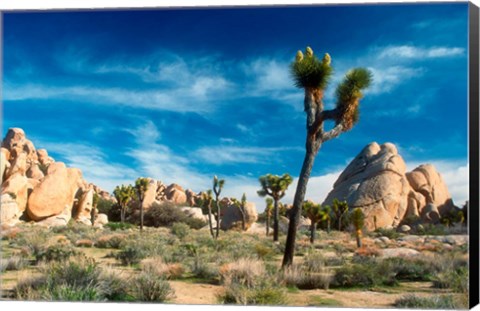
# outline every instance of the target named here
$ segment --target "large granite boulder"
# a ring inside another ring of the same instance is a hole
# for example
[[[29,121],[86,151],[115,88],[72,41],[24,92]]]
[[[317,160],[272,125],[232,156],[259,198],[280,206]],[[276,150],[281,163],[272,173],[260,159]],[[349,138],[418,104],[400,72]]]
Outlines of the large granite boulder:
[[[334,199],[347,202],[350,209],[359,207],[363,210],[365,217],[365,227],[372,231],[375,227],[374,218],[378,227],[397,227],[405,216],[413,215],[422,216],[425,221],[436,222],[453,204],[447,188],[440,175],[432,165],[422,165],[410,173],[406,173],[406,166],[404,161],[393,144],[387,143],[380,145],[374,142],[367,146],[356,156],[342,173],[334,184],[333,189],[322,204],[331,205]]]
[[[157,188],[157,183],[154,179],[148,178],[148,184],[146,192],[145,190],[144,198],[142,202],[142,206],[144,210],[145,211],[146,211],[156,202]]]
[[[16,200],[9,193],[5,193],[1,195],[0,210],[0,223],[3,224],[10,224],[18,222],[18,220],[22,214],[19,209]]]
[[[221,200],[221,218],[220,227],[222,230],[237,229],[242,229],[242,215],[238,207],[230,200]],[[245,221],[246,231],[258,218],[258,214],[254,202],[247,202],[245,208]]]
[[[61,213],[68,213],[68,209],[70,212],[70,216],[77,191],[81,185],[82,175],[80,170],[72,168],[66,168],[65,164],[61,162],[56,162],[49,165],[47,174],[43,180],[34,188],[28,200],[28,209],[27,207],[28,216],[33,220],[38,221],[48,217],[58,215]]]
[[[9,194],[16,201],[18,208],[19,212],[22,213],[26,210],[29,192],[33,189],[33,185],[26,176],[22,175],[18,173],[10,177],[2,186],[2,194]]]
[[[91,220],[92,216],[91,215],[93,207],[93,199],[94,193],[93,189],[90,189],[82,194],[78,202],[77,207],[77,213],[75,216],[75,220],[84,224],[88,225],[92,225]]]

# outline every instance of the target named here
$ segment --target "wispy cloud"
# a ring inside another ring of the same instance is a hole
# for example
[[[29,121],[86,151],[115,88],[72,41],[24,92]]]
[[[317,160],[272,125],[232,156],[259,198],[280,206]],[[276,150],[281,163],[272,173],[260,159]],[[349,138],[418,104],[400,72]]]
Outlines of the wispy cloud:
[[[64,161],[68,167],[78,168],[82,171],[83,177],[87,182],[93,183],[108,191],[112,191],[116,185],[132,183],[139,174],[136,170],[123,164],[118,163],[114,163],[108,159],[107,155],[98,147],[81,143],[59,142],[51,142],[40,138],[37,147],[45,149],[58,160]]]
[[[400,85],[407,82],[413,78],[417,78],[423,74],[425,70],[422,68],[413,68],[401,66],[391,66],[387,67],[369,67],[374,77],[372,86],[366,90],[365,94],[378,94],[391,92],[394,89]]]
[[[462,55],[466,52],[464,48],[454,47],[432,47],[426,48],[418,47],[410,45],[399,45],[395,46],[389,46],[380,51],[379,58],[402,58],[411,59],[430,58],[434,58],[453,57]]]
[[[198,160],[209,164],[220,165],[236,163],[253,163],[257,164],[264,163],[268,163],[277,152],[285,151],[290,150],[288,151],[299,149],[297,148],[290,148],[286,147],[274,148],[257,147],[219,146],[209,146],[197,149],[194,153]]]

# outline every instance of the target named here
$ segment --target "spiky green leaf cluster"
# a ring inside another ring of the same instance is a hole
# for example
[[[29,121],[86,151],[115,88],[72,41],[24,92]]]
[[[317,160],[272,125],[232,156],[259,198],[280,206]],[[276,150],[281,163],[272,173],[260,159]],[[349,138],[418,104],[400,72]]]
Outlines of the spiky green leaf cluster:
[[[122,186],[118,186],[114,189],[113,193],[118,203],[123,206],[127,205],[135,196],[136,194],[135,189],[130,185],[124,186],[126,185],[120,185]]]
[[[307,46],[304,57],[301,51],[297,52],[295,60],[291,65],[291,72],[295,85],[300,88],[314,88],[325,89],[332,74],[332,68],[330,65],[330,55],[326,54],[323,60],[318,59],[314,54],[311,48]]]
[[[302,210],[305,217],[309,218],[313,223],[317,223],[321,219],[322,215],[322,206],[311,201],[305,201],[302,206]]]
[[[281,176],[269,174],[260,177],[259,179],[262,189],[256,192],[258,195],[262,197],[269,195],[269,193],[277,195],[281,197],[287,189],[289,185],[293,182],[293,178],[287,173],[286,173]]]
[[[220,194],[224,186],[225,182],[225,180],[223,179],[217,179],[219,178],[215,175],[213,179],[213,190],[216,196],[218,197]]]
[[[338,86],[336,90],[337,101],[337,105],[350,101],[353,98],[361,98],[362,96],[361,91],[366,88],[370,85],[373,79],[372,73],[368,69],[362,68],[356,68],[349,71],[346,75],[343,80]]]
[[[135,189],[137,192],[138,197],[141,199],[143,199],[144,195],[148,188],[149,180],[148,178],[140,177],[135,182]]]
[[[357,230],[360,230],[364,225],[364,223],[365,217],[361,208],[355,208],[352,212],[350,218],[351,222]]]

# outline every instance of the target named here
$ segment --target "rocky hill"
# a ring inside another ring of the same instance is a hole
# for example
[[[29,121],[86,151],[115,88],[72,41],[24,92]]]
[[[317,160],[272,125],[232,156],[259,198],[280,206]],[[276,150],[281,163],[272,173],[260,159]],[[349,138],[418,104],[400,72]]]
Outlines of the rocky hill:
[[[435,222],[443,215],[455,207],[446,185],[441,176],[431,164],[422,165],[407,173],[405,161],[398,153],[396,146],[390,143],[380,145],[374,142],[365,147],[349,164],[333,185],[333,189],[322,204],[332,204],[334,199],[345,200],[351,208],[361,207],[366,217],[365,225],[370,231],[376,227],[396,227],[406,217],[414,215],[419,217],[425,222]]]
[[[94,193],[106,199],[112,199],[108,192],[104,191],[95,185],[84,180],[81,171],[76,168],[68,168],[63,162],[55,162],[45,149],[36,149],[34,145],[26,136],[23,130],[19,128],[10,128],[2,142],[0,156],[1,207],[0,212],[0,220],[3,225],[13,225],[21,220],[34,221],[44,226],[66,225],[72,217],[77,220],[91,225],[91,213]],[[99,214],[94,220],[99,227],[106,222],[106,216]]]

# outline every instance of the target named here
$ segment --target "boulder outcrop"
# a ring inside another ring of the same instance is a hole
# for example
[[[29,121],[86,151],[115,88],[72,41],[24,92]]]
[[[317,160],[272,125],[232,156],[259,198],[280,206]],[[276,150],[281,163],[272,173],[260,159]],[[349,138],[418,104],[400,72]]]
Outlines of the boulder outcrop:
[[[221,219],[220,224],[220,228],[223,230],[238,229],[242,229],[242,214],[237,206],[232,199],[225,198],[220,201],[221,208],[220,215]],[[245,228],[247,231],[254,222],[258,219],[258,214],[254,202],[247,202],[245,208]]]
[[[408,173],[403,159],[399,154],[394,144],[388,143],[380,145],[374,142],[364,148],[350,163],[340,175],[334,184],[333,188],[322,204],[331,205],[334,199],[347,202],[350,209],[358,207],[362,209],[366,218],[365,227],[371,231],[376,227],[397,227],[406,215],[422,216],[425,221],[437,221],[440,215],[446,212],[454,206],[447,188],[440,175],[431,164],[423,165]]]

